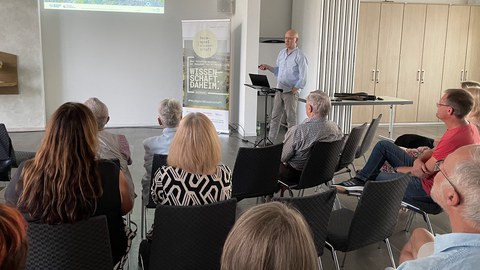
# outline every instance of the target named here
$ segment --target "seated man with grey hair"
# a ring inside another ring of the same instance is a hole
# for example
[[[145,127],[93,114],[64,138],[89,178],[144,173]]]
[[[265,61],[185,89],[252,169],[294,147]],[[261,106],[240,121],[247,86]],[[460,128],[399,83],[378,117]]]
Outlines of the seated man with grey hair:
[[[452,233],[434,236],[424,229],[417,229],[412,233],[411,237],[402,250],[399,261],[401,265],[397,268],[401,270],[416,269],[478,269],[480,262],[480,151],[480,145],[468,145],[459,148],[448,156],[444,161],[437,161],[434,168],[439,172],[435,176],[431,192],[432,199],[439,204],[448,216],[451,226]],[[422,257],[418,252],[433,247],[433,252],[428,256]]]
[[[144,167],[146,171],[142,179],[142,200],[144,204],[148,204],[148,198],[150,193],[151,173],[154,154],[160,154],[167,155],[169,151],[170,145],[176,132],[177,128],[182,117],[182,107],[179,101],[172,99],[165,99],[160,102],[158,120],[160,127],[163,127],[163,131],[161,135],[148,138],[143,141],[145,151],[144,160]]]
[[[306,99],[306,112],[307,118],[300,124],[291,127],[286,133],[283,147],[279,172],[279,179],[283,182],[298,182],[302,171],[309,155],[309,151],[315,141],[329,142],[338,140],[342,138],[343,134],[337,123],[327,119],[331,106],[330,97],[322,91],[317,90],[309,93]]]
[[[99,132],[98,131],[99,147],[98,152],[99,158],[113,160],[115,159],[119,161],[121,170],[124,174],[127,180],[130,196],[134,202],[136,196],[132,179],[128,166],[128,165],[132,164],[130,149],[128,141],[124,135],[110,133],[104,129],[110,118],[108,109],[106,105],[96,97],[92,97],[83,103],[90,108],[96,118]]]

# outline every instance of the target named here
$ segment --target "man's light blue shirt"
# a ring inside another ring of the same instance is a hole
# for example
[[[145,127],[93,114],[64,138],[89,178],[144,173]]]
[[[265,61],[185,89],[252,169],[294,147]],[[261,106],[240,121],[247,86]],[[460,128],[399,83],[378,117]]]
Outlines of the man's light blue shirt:
[[[145,151],[144,160],[144,167],[146,171],[142,179],[142,195],[144,199],[148,199],[150,191],[150,182],[151,174],[153,159],[153,154],[160,154],[167,155],[169,151],[170,146],[176,132],[177,128],[164,128],[162,134],[163,135],[148,138],[143,141]]]
[[[436,236],[434,242],[434,251],[433,255],[415,260],[407,261],[402,264],[397,268],[398,270],[423,269],[480,269],[480,234],[464,233],[448,233],[450,234],[438,235]]]
[[[279,52],[276,63],[276,67],[273,68],[273,72],[277,78],[277,88],[283,89],[285,93],[292,91],[292,88],[295,87],[299,89],[303,89],[306,83],[307,69],[307,60],[305,56],[302,51],[298,48],[293,49],[289,55],[287,47]]]

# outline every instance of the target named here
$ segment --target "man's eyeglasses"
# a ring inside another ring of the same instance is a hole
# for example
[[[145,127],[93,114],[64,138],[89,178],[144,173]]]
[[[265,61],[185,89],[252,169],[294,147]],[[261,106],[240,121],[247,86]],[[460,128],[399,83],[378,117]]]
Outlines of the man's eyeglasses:
[[[440,168],[444,161],[445,160],[440,160],[435,162],[434,169],[435,172],[440,172],[448,182],[453,188],[457,194],[458,193],[460,196],[460,193],[456,187],[452,182],[444,171]]]
[[[439,106],[452,107],[450,105],[441,103],[436,103],[437,108]]]

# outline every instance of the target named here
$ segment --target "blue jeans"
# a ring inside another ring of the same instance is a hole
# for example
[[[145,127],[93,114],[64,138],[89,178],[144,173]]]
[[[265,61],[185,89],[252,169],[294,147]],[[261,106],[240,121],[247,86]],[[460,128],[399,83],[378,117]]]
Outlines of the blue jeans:
[[[362,170],[359,171],[355,177],[363,181],[374,180],[379,181],[393,179],[399,177],[404,174],[398,173],[389,173],[379,172],[386,160],[393,168],[405,166],[412,167],[415,159],[410,156],[402,149],[390,141],[382,140],[376,144],[370,156]],[[429,203],[433,201],[430,196],[426,194],[421,184],[421,179],[411,175],[411,180],[408,185],[404,197],[404,201],[409,202],[416,201],[420,201]]]

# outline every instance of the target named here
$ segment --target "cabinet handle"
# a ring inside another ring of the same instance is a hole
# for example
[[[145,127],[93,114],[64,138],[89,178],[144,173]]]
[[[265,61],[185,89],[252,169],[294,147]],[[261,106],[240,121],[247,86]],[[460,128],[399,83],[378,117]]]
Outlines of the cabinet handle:
[[[379,83],[379,78],[380,70],[377,69],[376,72],[376,83]]]
[[[423,85],[424,81],[425,70],[422,70],[421,73],[421,77],[420,81]]]
[[[372,69],[372,72],[371,81],[375,81],[375,69]]]
[[[468,80],[468,76],[467,73],[468,75],[468,70],[465,70],[464,75],[464,81],[467,81]]]
[[[420,70],[417,70],[417,74],[416,79],[418,81],[420,81]]]
[[[461,72],[460,81],[464,81],[463,77],[464,73],[464,71],[462,68]]]

